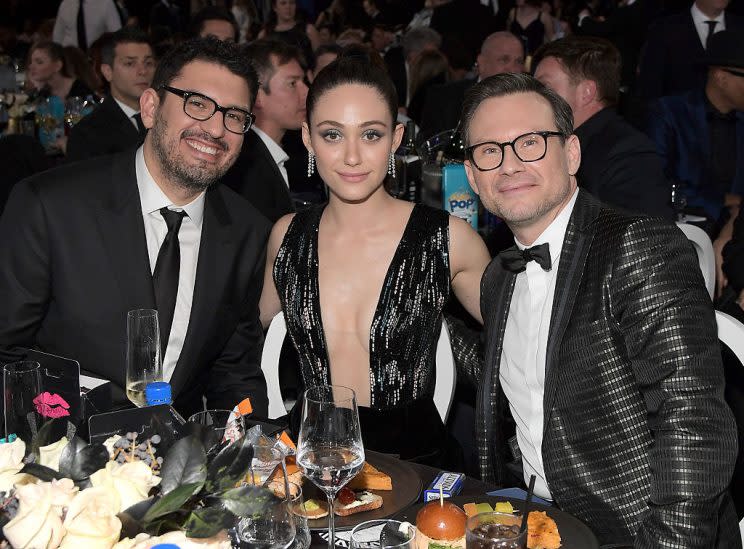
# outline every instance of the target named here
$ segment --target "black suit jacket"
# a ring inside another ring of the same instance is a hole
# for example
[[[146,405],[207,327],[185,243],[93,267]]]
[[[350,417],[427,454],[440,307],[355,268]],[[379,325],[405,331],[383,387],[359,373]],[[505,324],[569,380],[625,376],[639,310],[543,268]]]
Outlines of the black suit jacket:
[[[121,388],[125,383],[126,311],[139,308],[156,308],[136,177],[134,151],[64,166],[27,179],[15,186],[4,215],[0,218],[0,349],[0,364],[16,359],[15,346],[31,347],[78,360],[83,370],[108,379]],[[191,314],[184,345],[170,382],[176,407],[185,415],[202,408],[202,395],[206,396],[210,408],[230,408],[249,395],[257,415],[267,415],[266,386],[259,366],[263,339],[258,310],[269,225],[252,206],[230,190],[218,185],[207,190]]]
[[[693,89],[703,88],[706,81],[707,68],[702,62],[705,51],[694,25],[689,9],[682,13],[674,14],[660,20],[649,29],[648,38],[641,57],[638,87],[641,95],[646,99],[653,99],[663,96],[680,94]],[[744,18],[726,12],[725,17],[726,29],[740,34],[744,34]]]
[[[579,185],[608,205],[633,212],[639,212],[672,220],[672,210],[670,204],[670,187],[665,176],[663,164],[654,144],[647,136],[629,124],[617,114],[613,108],[604,108],[574,130],[581,143],[581,163],[577,176]]]
[[[653,17],[652,9],[646,0],[636,0],[633,4],[620,6],[611,13],[604,21],[596,20],[590,17],[586,17],[578,28],[576,34],[603,37],[609,40],[618,48],[622,59],[621,80],[622,84],[631,87],[635,85],[638,63],[641,50],[645,42],[649,25]]]
[[[738,523],[727,490],[737,453],[735,422],[723,398],[724,379],[713,307],[705,288],[694,249],[682,232],[673,225],[640,216],[627,216],[606,208],[580,189],[563,242],[557,276],[546,355],[543,403],[544,419],[542,453],[548,486],[557,505],[587,523],[603,544],[632,545],[635,549],[741,547]],[[498,378],[504,334],[517,274],[505,270],[497,256],[488,266],[481,282],[481,305],[486,335],[484,372],[474,372],[479,383],[476,430],[483,480],[499,482],[503,478],[507,436],[500,410],[506,401]]]
[[[421,135],[427,138],[443,131],[456,128],[459,122],[466,92],[476,83],[476,79],[465,79],[431,87],[427,92],[422,112],[420,127]]]
[[[108,95],[100,105],[89,115],[80,120],[70,131],[67,147],[67,161],[75,161],[124,151],[137,146],[142,139],[134,125],[112,97]]]
[[[236,162],[224,176],[222,182],[244,197],[268,219],[273,223],[284,215],[294,210],[288,187],[277,165],[263,141],[252,129],[245,134],[241,152]]]

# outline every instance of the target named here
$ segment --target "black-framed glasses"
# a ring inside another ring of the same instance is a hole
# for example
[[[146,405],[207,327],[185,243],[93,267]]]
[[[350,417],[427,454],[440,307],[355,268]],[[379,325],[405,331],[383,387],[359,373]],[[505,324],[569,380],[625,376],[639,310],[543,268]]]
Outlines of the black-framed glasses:
[[[553,131],[537,131],[521,135],[509,142],[482,142],[466,148],[465,152],[469,160],[479,171],[488,171],[496,169],[502,165],[505,154],[505,147],[510,146],[518,158],[524,162],[532,162],[540,160],[545,157],[547,150],[547,138],[551,136],[565,137],[561,132]]]
[[[221,106],[214,100],[200,93],[182,90],[171,86],[164,85],[160,88],[181,97],[184,101],[183,106],[184,113],[195,120],[202,121],[208,120],[218,111],[223,114],[223,124],[226,130],[236,134],[244,134],[249,130],[255,119],[254,115],[246,110],[234,107],[225,107]]]

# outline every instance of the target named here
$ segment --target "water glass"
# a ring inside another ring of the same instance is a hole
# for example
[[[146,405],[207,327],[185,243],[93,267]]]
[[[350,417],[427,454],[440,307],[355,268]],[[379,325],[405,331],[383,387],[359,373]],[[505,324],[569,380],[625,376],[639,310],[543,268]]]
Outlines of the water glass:
[[[351,549],[415,549],[416,528],[411,523],[382,519],[363,522],[354,527],[350,536],[350,545]]]
[[[239,517],[235,531],[239,547],[247,549],[287,549],[293,545],[296,535],[296,519],[298,518],[292,510],[292,502],[284,499],[276,499],[267,508],[256,514],[245,517]],[[307,544],[304,548],[309,547],[309,530],[307,536]],[[300,502],[302,497],[300,489]]]
[[[163,381],[160,344],[160,334],[157,310],[152,309],[138,309],[127,312],[126,382],[126,393],[129,400],[138,407],[146,407],[145,391],[146,385],[151,382]]]
[[[224,409],[212,409],[193,414],[188,418],[188,422],[198,424],[208,428],[213,431],[216,435],[215,439],[218,444],[227,442],[228,443],[234,442],[244,435],[246,430],[243,417],[239,413]]]
[[[493,512],[479,514],[469,518],[466,524],[466,549],[527,549],[527,531],[520,532],[522,517],[514,514]]]
[[[42,393],[41,382],[41,368],[39,362],[29,361],[23,361],[8,364],[3,367],[4,399],[4,434],[6,438],[11,434],[15,434],[28,445],[36,433],[42,417],[35,407],[34,399]]]

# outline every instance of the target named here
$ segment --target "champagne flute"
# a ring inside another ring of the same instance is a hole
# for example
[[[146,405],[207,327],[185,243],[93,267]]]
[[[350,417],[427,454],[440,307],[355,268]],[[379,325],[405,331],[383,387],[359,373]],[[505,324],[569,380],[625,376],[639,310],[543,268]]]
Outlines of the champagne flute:
[[[329,506],[328,525],[329,536],[328,543],[329,549],[333,549],[335,542],[334,519],[334,498],[338,491],[344,486],[361,470],[365,458],[355,394],[351,388],[341,386],[325,385],[310,388],[303,394],[303,405],[302,418],[298,440],[297,463],[304,475],[308,478],[326,494]]]
[[[127,317],[126,381],[126,393],[129,400],[138,407],[146,407],[145,390],[148,383],[158,381],[163,381],[160,344],[160,337],[157,311],[152,309],[136,309],[128,312]]]

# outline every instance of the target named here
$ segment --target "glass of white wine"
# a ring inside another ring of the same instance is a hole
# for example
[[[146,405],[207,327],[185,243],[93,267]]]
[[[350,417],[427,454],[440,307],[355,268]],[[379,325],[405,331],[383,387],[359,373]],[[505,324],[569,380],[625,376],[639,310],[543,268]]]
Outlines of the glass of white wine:
[[[138,309],[127,312],[126,384],[126,393],[129,400],[138,407],[146,406],[145,389],[148,382],[163,381],[163,375],[161,358],[159,324],[157,311],[152,309]]]
[[[309,388],[303,395],[303,405],[302,418],[298,440],[297,463],[304,475],[326,494],[329,506],[328,525],[329,536],[328,543],[329,549],[334,549],[335,540],[333,503],[336,494],[344,486],[361,470],[365,458],[358,412],[354,391],[348,387],[327,385]]]

